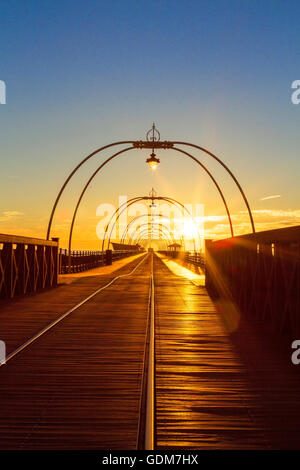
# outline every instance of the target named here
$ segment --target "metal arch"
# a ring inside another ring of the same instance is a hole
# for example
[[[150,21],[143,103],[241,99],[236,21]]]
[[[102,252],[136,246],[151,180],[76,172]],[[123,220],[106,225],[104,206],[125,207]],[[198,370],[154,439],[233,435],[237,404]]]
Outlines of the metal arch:
[[[126,232],[128,233],[129,228],[132,223],[138,219],[144,217],[149,217],[149,214],[147,213],[140,215],[133,218],[127,225],[124,231],[123,232],[122,236],[120,240],[122,242],[124,242],[125,238]],[[166,217],[161,214],[157,214],[159,215],[155,215],[154,217]]]
[[[181,206],[183,210],[187,212],[189,216],[193,221],[197,229],[198,236],[199,240],[199,250],[201,247],[201,236],[198,228],[193,216],[192,215],[188,209],[181,203],[175,199],[166,197],[165,197],[161,200],[166,200],[166,201],[171,203],[174,204],[174,202]],[[194,248],[196,252],[195,242],[195,238],[193,238]]]
[[[164,200],[168,202],[173,205],[175,205],[175,203],[179,204],[184,210],[186,210],[189,215],[192,219],[194,219],[186,207],[180,203],[175,200],[172,200],[172,198],[162,197],[156,197],[155,200]],[[141,217],[149,216],[148,212],[147,214],[143,214],[136,217],[131,220],[127,225],[124,231],[123,232],[121,239],[121,241],[125,239],[126,231],[128,231],[130,225],[136,220]],[[160,217],[166,217],[161,214],[157,214],[159,215],[154,215]]]
[[[159,235],[167,236],[170,241],[174,242],[175,240],[173,236],[172,236],[170,232],[168,232],[167,228],[159,224],[158,223],[159,227],[154,227],[152,226],[153,233],[155,232],[161,234]],[[148,223],[150,224],[143,224],[138,228],[140,229],[136,230],[132,237],[131,236],[130,242],[136,241],[136,238],[134,238],[138,235],[139,236],[145,232],[146,231],[148,231],[149,234],[149,226],[152,224]],[[147,228],[145,228],[140,231],[139,231],[143,226],[147,226]]]
[[[206,167],[205,165],[192,155],[189,153],[181,149],[174,147],[172,147],[172,149],[181,153],[191,158],[192,159],[202,167],[207,174],[208,174],[215,185],[221,197],[224,204],[230,226],[231,236],[234,237],[234,233],[233,228],[230,212],[224,195],[219,185],[214,177],[211,173]]]
[[[89,185],[94,178],[103,167],[113,159],[121,154],[136,148],[137,147],[128,147],[114,154],[103,162],[94,172],[84,187],[83,191],[81,193],[74,211],[69,235],[69,241],[68,250],[71,254],[71,249],[73,229],[75,222],[76,216],[82,199]],[[205,165],[196,158],[187,152],[183,150],[173,147],[171,148],[188,156],[191,158],[203,168],[213,181],[216,186],[225,206],[230,226],[231,235],[234,236],[233,230],[232,223],[229,210],[224,196],[218,184],[213,176],[205,166]],[[68,182],[75,173],[80,166],[84,163],[90,158],[98,152],[109,147],[107,146],[94,152],[87,157],[75,168],[66,181],[63,186],[58,196],[53,209],[49,223],[51,228],[52,221],[55,209],[57,205],[59,199],[62,193]],[[126,143],[126,141],[111,144],[110,146]],[[106,233],[102,245],[103,250],[106,237]],[[47,237],[50,235],[50,229],[48,229]],[[175,200],[174,201],[184,207],[182,204]],[[131,141],[127,141],[127,143],[133,143]],[[151,200],[151,197],[147,198]]]
[[[107,226],[107,228],[114,216],[119,210],[123,206],[127,204],[127,208],[129,207],[136,202],[140,201],[141,200],[163,200],[168,202],[174,205],[176,203],[184,209],[189,215],[192,219],[194,219],[193,218],[188,209],[181,203],[175,199],[166,197],[158,196],[154,198],[149,196],[143,196],[145,197],[141,197],[133,198],[123,203],[115,212],[111,218]],[[120,216],[124,211],[126,207],[122,209],[122,210],[118,215],[111,229],[110,234],[108,240],[108,246],[110,245],[110,241],[112,234],[112,232]],[[104,251],[104,242],[106,238],[106,232],[102,244],[102,251]],[[201,237],[198,230],[199,241],[200,240],[201,242]]]
[[[161,242],[165,245],[166,249],[168,247],[168,243],[172,243],[172,239],[170,238],[164,238],[156,240],[158,243],[162,243]],[[147,232],[147,228],[143,233],[139,234],[139,238],[137,239],[136,240],[137,244],[141,244],[144,240],[145,243],[147,240],[142,238],[144,233]],[[159,232],[157,232],[158,234],[159,236]]]
[[[87,189],[91,182],[103,167],[113,159],[121,154],[136,148],[137,147],[128,147],[114,154],[103,162],[94,172],[84,187],[81,193],[79,198],[75,209],[73,214],[69,236],[69,241],[68,248],[69,254],[71,251],[72,237],[76,216],[82,199]],[[191,158],[203,168],[210,177],[216,186],[225,206],[228,217],[231,233],[232,236],[234,236],[232,223],[230,213],[224,196],[218,184],[213,176],[205,166],[205,165],[196,158],[187,152],[183,150],[172,147],[171,148],[188,156]],[[80,163],[75,169],[66,181],[62,188],[54,207],[54,210],[63,191],[68,182],[80,166],[84,163],[90,158],[98,152],[110,146],[107,146],[94,152]],[[106,232],[102,245],[102,250],[104,249],[104,245],[106,237]],[[117,143],[111,145],[123,144],[127,142],[126,141]],[[173,200],[178,204],[184,207],[179,201]],[[54,212],[51,216],[50,223],[52,223]],[[127,141],[129,143],[132,143],[132,141]],[[149,196],[148,199],[152,199]],[[173,198],[169,198],[170,200]]]
[[[161,241],[165,241],[167,240],[172,243],[173,241],[173,239],[167,234],[162,231],[161,231],[157,228],[155,228],[155,236],[159,236],[161,235],[167,238],[158,239]],[[145,234],[148,233],[148,228],[147,228],[143,230],[138,234],[138,238],[134,240],[138,243]],[[144,240],[146,240],[145,238]]]
[[[246,206],[249,216],[253,233],[255,233],[255,227],[251,209],[245,194],[240,184],[237,179],[232,172],[223,161],[211,152],[203,147],[198,146],[198,145],[186,142],[175,141],[171,142],[176,145],[183,145],[190,146],[197,149],[202,151],[216,160],[228,173],[234,181],[238,188],[241,194]]]
[[[132,144],[133,147],[131,147],[122,151],[127,151],[136,148],[145,148],[143,141],[138,141],[129,140],[125,141],[122,141],[111,143],[96,150],[83,159],[68,176],[60,190],[53,206],[48,226],[47,235],[47,239],[49,239],[53,219],[57,205],[65,188],[70,180],[80,167],[96,154],[106,149],[117,145]],[[224,162],[211,152],[203,147],[191,143],[178,141],[170,142],[153,142],[152,143],[155,148],[161,148],[168,149],[173,148],[174,144],[181,145],[187,145],[202,151],[216,160],[228,173],[234,181],[240,192],[246,205],[249,215],[253,233],[255,233],[255,228],[251,210],[248,201],[242,188],[238,181],[234,175]],[[199,162],[196,158],[189,155],[195,161],[199,163],[202,168],[205,166]],[[118,153],[108,159],[105,164],[113,158],[121,153]],[[148,146],[150,142],[146,142],[147,146]],[[103,164],[97,172],[104,166]]]
[[[146,229],[145,229],[141,232],[139,234],[139,238],[136,240],[137,242],[138,243],[143,235],[148,232],[148,228]],[[161,231],[161,233],[157,228],[155,229],[159,235],[161,235],[166,236],[166,234],[165,233]],[[168,242],[173,242],[172,238],[167,234],[167,238],[170,241]],[[167,240],[164,239],[160,240],[160,241],[164,240],[165,241]]]
[[[173,236],[171,234],[166,227],[161,226],[160,224],[155,224],[160,226],[158,227],[152,227],[154,231],[155,231],[164,236],[167,236],[170,241],[174,242],[175,240]],[[149,234],[149,226],[152,224],[148,223],[146,223],[141,225],[140,225],[139,229],[135,231],[135,232],[131,238],[130,237],[130,242],[132,242],[136,240],[134,237],[137,235],[139,236],[145,232],[148,231]],[[140,230],[143,226],[147,226],[147,228],[145,228],[140,231]]]
[[[169,239],[159,239],[154,241],[159,244],[159,246],[163,248],[164,247],[167,251],[168,247]],[[142,238],[142,235],[141,237],[137,239],[137,243],[144,248],[144,244],[147,240]],[[159,249],[161,249],[160,247]]]
[[[117,209],[113,215],[110,220],[114,217],[114,215],[118,213],[117,217],[112,226],[108,239],[108,246],[110,245],[110,241],[112,234],[112,232],[118,220],[122,213],[132,205],[137,202],[144,200],[152,200],[152,197],[148,196],[142,196],[140,197],[132,198],[124,203]],[[127,207],[122,208],[122,210],[120,213],[119,210],[124,204]],[[104,250],[104,241],[103,239],[102,250],[103,252]]]
[[[147,229],[143,231],[139,237],[135,240],[138,245],[139,245],[143,242],[141,241],[145,242],[150,240],[155,241],[155,242],[160,244],[163,243],[168,250],[168,245],[174,243],[174,242],[171,238],[167,237],[163,232],[156,231],[158,232],[154,232],[154,236],[158,237],[157,239],[151,238],[153,239],[147,239],[142,237],[147,233]],[[160,238],[159,239],[160,235],[164,237],[166,238]]]
[[[135,240],[134,236],[138,231],[141,227],[145,226],[149,227],[149,226],[153,227],[153,225],[158,225],[159,227],[158,232],[161,228],[162,233],[164,228],[164,236],[166,232],[168,234],[169,234],[173,242],[176,239],[171,235],[171,231],[164,225],[163,224],[150,222],[148,221],[149,222],[140,225],[138,229],[136,229],[132,236],[129,239],[129,244],[134,240]],[[153,228],[156,229],[156,227]]]
[[[69,242],[68,247],[69,255],[70,257],[72,240],[73,229],[76,217],[80,203],[89,185],[93,179],[102,168],[113,159],[121,154],[133,149],[133,147],[128,147],[126,148],[121,150],[111,156],[104,161],[93,173],[84,187],[81,193],[74,211],[71,224],[69,235]]]
[[[131,203],[133,201],[137,202],[144,199],[144,197],[135,197],[126,201],[119,206],[113,214],[110,219],[106,226],[104,237],[102,243],[102,251],[104,251],[104,246],[109,225],[115,216],[123,206],[130,207],[128,206],[133,205],[128,203]],[[115,223],[114,223],[110,233],[110,237],[111,237],[112,231],[116,223],[116,220]],[[121,215],[122,211],[120,214]]]
[[[150,215],[147,213],[138,216],[132,219],[127,225],[127,226],[124,231],[121,238],[121,243],[124,243],[126,232],[129,233],[128,230],[130,225],[135,221],[140,218],[144,217],[148,217]],[[158,214],[153,217],[167,218],[162,214]],[[195,239],[193,239],[194,245],[194,249],[196,252],[195,245]],[[158,224],[164,226],[162,227],[166,227],[165,224],[161,224],[158,222],[157,222]],[[173,240],[175,240],[174,237]],[[153,221],[152,223],[154,223]],[[150,223],[151,225],[151,222]],[[185,243],[184,244],[185,246]]]
[[[161,247],[161,243],[163,244],[162,246],[165,246],[165,249],[168,249],[168,245],[171,244],[172,244],[172,240],[168,238],[163,238],[165,239],[159,239],[155,240],[155,242],[160,244]],[[137,240],[137,242],[138,244],[143,246],[143,244],[142,243],[146,244],[147,239],[143,238],[143,233]],[[158,231],[157,236],[159,236],[160,235]]]
[[[168,246],[168,240],[166,239],[159,239],[154,241],[159,244],[159,246],[167,250]],[[141,238],[140,237],[137,241],[140,246],[145,249],[145,242],[148,240]]]
[[[64,190],[68,183],[80,167],[96,154],[108,148],[118,145],[132,144],[136,141],[130,140],[126,140],[128,141],[121,141],[112,143],[102,147],[96,150],[83,159],[74,169],[69,175],[62,186],[58,194],[52,209],[48,225],[47,234],[47,241],[50,237],[50,234],[52,223],[56,208]]]
[[[158,225],[167,229],[167,227],[166,225],[159,222],[149,221],[148,221],[148,225],[154,225]],[[130,223],[128,225],[125,230],[126,231],[131,223],[139,218],[149,216],[149,214],[145,214],[138,216],[134,219],[132,219]],[[156,217],[164,218],[166,217],[161,214],[160,214]],[[141,224],[139,227],[144,226],[142,225],[147,225],[147,224]],[[123,241],[124,243],[124,240],[121,239],[121,243]],[[132,237],[132,236],[128,238],[131,239]],[[138,227],[137,228],[136,230],[138,230]],[[174,239],[173,236],[172,238]]]

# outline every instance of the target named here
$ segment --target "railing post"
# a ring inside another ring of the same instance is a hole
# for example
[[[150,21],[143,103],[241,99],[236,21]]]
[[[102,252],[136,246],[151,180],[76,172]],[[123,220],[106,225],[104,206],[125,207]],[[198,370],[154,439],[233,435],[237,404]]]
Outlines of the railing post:
[[[106,265],[112,265],[112,250],[106,250]]]
[[[54,248],[54,253],[53,257],[54,263],[54,279],[53,284],[55,287],[58,283],[58,274],[60,273],[61,269],[61,256],[59,250],[59,238],[55,237],[52,237],[52,241],[56,242],[57,243],[57,247]]]

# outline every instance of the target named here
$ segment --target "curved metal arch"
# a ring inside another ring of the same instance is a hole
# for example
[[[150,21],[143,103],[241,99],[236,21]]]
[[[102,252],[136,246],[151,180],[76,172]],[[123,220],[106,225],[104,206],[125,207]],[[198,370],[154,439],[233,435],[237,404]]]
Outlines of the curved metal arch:
[[[138,216],[132,219],[127,225],[122,235],[121,239],[121,243],[124,243],[126,232],[129,233],[128,229],[131,224],[138,219],[144,217],[149,217],[149,214],[147,213]],[[163,214],[158,214],[154,217],[166,218]],[[194,245],[194,249],[196,252],[195,245],[195,239],[193,239]],[[160,225],[161,225],[160,223],[158,222]],[[162,224],[164,226],[166,225]]]
[[[168,233],[166,234],[165,232],[161,231],[157,228],[155,228],[156,232],[160,235],[166,236],[167,234],[167,239],[171,242],[173,242],[174,241]],[[137,244],[140,239],[141,239],[142,235],[143,235],[148,232],[148,228],[145,229],[137,235],[140,237],[136,240],[137,242]],[[163,238],[162,240],[164,240]]]
[[[137,202],[144,200],[151,200],[153,199],[149,196],[140,196],[142,197],[133,198],[123,203],[123,205],[127,205],[123,208],[122,209],[120,213],[119,210],[121,207],[121,206],[115,211],[115,215],[118,212],[116,219],[113,224],[108,238],[108,246],[109,246],[112,235],[113,230],[116,224],[123,212],[127,209],[132,205]],[[103,249],[102,250],[103,252],[104,248],[104,244],[102,244]]]
[[[160,197],[162,196],[153,198],[155,200],[163,200],[168,202],[171,204],[176,206],[176,204],[180,205],[182,209],[188,213],[188,214],[193,220],[194,222],[194,219],[190,212],[183,204],[176,200],[171,198],[165,197]],[[143,217],[150,214],[145,214],[138,216],[131,220],[127,225],[124,231],[123,232],[121,239],[121,241],[125,238],[125,234],[132,222],[138,218]],[[163,216],[164,217],[163,215],[158,214],[159,217]],[[148,199],[152,199],[151,197]],[[200,233],[199,236],[200,238]]]
[[[118,145],[132,144],[136,141],[131,140],[128,140],[124,141],[120,141],[109,144],[102,147],[94,151],[82,160],[74,169],[69,175],[63,184],[58,194],[53,206],[50,217],[47,230],[47,235],[46,239],[48,240],[50,237],[51,228],[56,208],[61,197],[64,191],[64,190],[68,183],[80,167],[96,154],[108,148]]]
[[[166,251],[168,248],[168,244],[169,240],[167,239],[159,239],[154,241],[159,244],[160,247],[165,247]],[[147,241],[147,240],[140,237],[141,238],[137,239],[137,243],[144,248],[144,247],[143,243]]]
[[[228,219],[231,233],[231,236],[234,237],[234,233],[233,228],[230,212],[224,195],[219,185],[214,177],[211,173],[206,167],[205,165],[192,155],[189,153],[181,149],[174,147],[171,149],[179,152],[189,157],[201,166],[207,174],[208,174],[215,185],[224,204]]]
[[[175,241],[175,239],[171,232],[166,225],[159,222],[148,221],[147,223],[141,224],[136,228],[132,235],[128,238],[129,242],[130,243],[133,239],[135,233],[142,227],[147,225],[149,228],[149,226],[155,230],[157,225],[166,232],[169,233],[173,241]]]
[[[165,239],[161,239],[159,240],[155,240],[155,242],[159,243],[160,247],[166,250],[168,249],[168,241]],[[138,243],[144,250],[145,248],[145,242],[148,240],[141,238],[139,240],[138,238]]]
[[[169,242],[173,243],[172,242],[171,238],[167,238],[169,239],[158,239],[157,242],[160,243],[162,242],[165,246],[167,249],[168,247],[168,242]],[[141,242],[144,241],[149,241],[147,240],[142,238],[143,234],[135,241],[139,244],[143,243]],[[147,232],[147,229],[144,231]]]
[[[152,229],[162,235],[167,236],[170,241],[175,241],[175,240],[168,228],[159,224],[154,224],[158,226],[153,226],[153,223],[152,225]],[[139,227],[130,238],[129,244],[130,243],[134,241],[135,241],[135,237],[138,235],[139,236],[147,230],[149,234],[149,227],[151,224],[149,221],[148,223],[142,224]],[[141,228],[147,226],[147,228],[143,228],[141,231]]]
[[[199,150],[205,153],[210,156],[218,162],[227,172],[231,177],[237,186],[246,206],[249,216],[253,233],[255,233],[255,227],[253,218],[250,206],[245,194],[240,184],[235,176],[225,163],[213,153],[203,147],[187,142],[175,141],[171,142],[176,145],[183,145],[190,146]]]
[[[158,232],[160,229],[163,233],[164,231],[164,235],[167,233],[171,237],[172,241],[175,241],[174,237],[172,235],[170,230],[165,225],[158,223],[151,222],[147,221],[149,222],[140,225],[138,229],[136,229],[133,235],[129,238],[129,242],[127,243],[131,244],[131,242],[135,240],[134,236],[139,231],[141,227],[145,226],[149,227],[149,226],[153,227],[154,229],[155,230],[157,228],[152,226],[158,226]],[[148,230],[147,228],[146,230]]]
[[[69,237],[69,244],[68,248],[69,254],[71,251],[72,237],[76,216],[82,199],[88,187],[94,178],[105,165],[118,156],[128,151],[135,149],[137,147],[128,147],[117,152],[105,160],[93,173],[84,187],[81,193],[75,208],[72,219]],[[223,194],[218,184],[213,176],[205,166],[198,159],[187,152],[183,150],[179,149],[173,147],[173,149],[186,155],[193,159],[197,163],[203,168],[210,177],[214,183],[223,201],[228,217],[231,233],[232,236],[234,236],[231,218],[227,203]],[[65,182],[58,196],[51,214],[47,236],[48,237],[50,236],[50,232],[52,221],[56,207],[62,193],[68,182],[75,173],[80,167],[84,163],[90,158],[100,151],[109,147],[109,146],[106,146],[94,152],[84,159],[73,171],[69,176]],[[120,143],[111,144],[110,146],[121,144],[128,143],[133,143],[130,141],[118,142]],[[176,202],[181,205],[177,200]],[[104,242],[101,247],[103,248]]]
[[[149,215],[150,214],[146,213],[135,217],[128,223],[124,231],[123,232],[121,239],[120,238],[121,243],[124,242],[126,234],[127,233],[128,233],[129,228],[132,223],[138,219],[144,217],[149,217]],[[159,215],[155,215],[154,217],[166,217],[161,214],[157,214]]]
[[[120,210],[122,208],[125,206],[125,208],[133,204],[128,204],[131,203],[133,201],[137,202],[144,199],[144,197],[140,197],[142,196],[138,197],[135,197],[128,200],[121,204],[115,211],[111,217],[109,221],[106,226],[104,236],[102,242],[102,251],[104,251],[104,246],[109,225],[115,216]],[[112,232],[113,229],[116,223],[116,220],[115,222],[110,233],[110,237],[109,240],[110,240]],[[123,211],[119,214],[123,213]]]
[[[201,235],[198,228],[194,218],[190,212],[183,204],[176,200],[172,198],[164,197],[163,201],[164,200],[166,200],[168,202],[172,203],[174,202],[178,204],[189,216],[192,220],[197,230],[199,241],[199,249],[201,249],[201,244],[202,238],[201,240]],[[196,238],[193,238],[194,248],[196,252],[195,239]]]
[[[134,148],[142,148],[138,146],[141,143],[131,140],[121,141],[110,144],[102,147],[96,150],[83,159],[75,168],[70,174],[64,183],[59,192],[52,209],[48,226],[47,235],[47,239],[49,239],[53,219],[56,208],[58,203],[65,188],[70,180],[80,167],[87,161],[95,155],[100,152],[104,150],[113,146],[127,144],[131,144],[134,146],[117,153],[118,154],[128,151]],[[242,188],[237,179],[232,172],[227,166],[224,162],[211,152],[203,147],[191,143],[179,141],[175,141],[173,142],[169,142],[169,147],[161,147],[164,148],[172,148],[174,144],[181,145],[187,145],[202,151],[216,160],[228,173],[234,181],[238,188],[241,194],[246,205],[247,209],[249,215],[253,233],[255,233],[255,228],[251,210],[248,201]],[[96,173],[109,161],[118,155],[115,154],[115,155],[106,160],[106,161]],[[195,162],[202,163],[194,157],[192,157]],[[74,225],[76,215],[75,214],[73,225]],[[76,211],[77,212],[79,205],[79,203]],[[157,144],[161,145],[160,143]]]
[[[163,231],[159,231],[157,228],[155,229],[158,236],[162,235],[167,238],[158,239],[158,241],[162,241],[166,243],[166,246],[168,246],[168,242],[171,243],[173,243],[173,241],[171,237],[167,234],[166,235]],[[144,229],[141,233],[138,234],[138,238],[136,240],[137,243],[141,243],[140,242],[144,234],[146,234],[148,231],[148,229]],[[142,239],[145,240],[146,242],[146,239]]]
[[[125,210],[136,202],[140,201],[141,200],[152,200],[153,198],[149,196],[145,196],[143,197],[133,198],[123,203],[115,212],[111,218],[107,226],[107,228],[114,216],[120,210],[122,205],[123,206],[127,204],[127,207],[123,208],[121,212],[117,214],[116,220],[115,220],[111,229],[110,234],[108,240],[108,245],[109,247],[111,236],[112,236],[112,232],[119,218],[124,211]],[[180,206],[188,213],[190,217],[194,220],[189,210],[181,203],[175,199],[161,196],[158,196],[153,199],[158,200],[163,200],[170,203],[174,205],[178,204]],[[104,244],[106,236],[106,233],[102,243],[102,251],[104,251]],[[201,244],[201,237],[198,230],[198,234],[200,242]]]
[[[84,187],[81,193],[74,211],[71,224],[69,235],[69,244],[68,249],[69,255],[70,257],[71,250],[72,238],[73,230],[77,213],[79,208],[80,203],[87,189],[91,182],[97,174],[105,165],[118,156],[128,151],[133,149],[133,147],[128,147],[126,148],[121,150],[117,152],[105,160],[93,173]]]

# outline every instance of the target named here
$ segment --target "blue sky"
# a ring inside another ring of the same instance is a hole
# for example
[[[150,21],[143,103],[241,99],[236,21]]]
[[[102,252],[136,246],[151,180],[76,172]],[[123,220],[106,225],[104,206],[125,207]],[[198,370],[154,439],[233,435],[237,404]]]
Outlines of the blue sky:
[[[300,106],[291,104],[291,82],[300,78],[300,35],[299,24],[300,4],[296,1],[231,1],[76,1],[29,1],[2,2],[0,37],[1,50],[0,79],[5,80],[7,88],[7,105],[0,105],[1,139],[1,170],[0,231],[5,233],[43,234],[52,202],[64,178],[80,159],[101,145],[126,138],[141,139],[155,120],[163,139],[187,140],[207,147],[223,159],[239,178],[255,211],[259,227],[299,223],[300,217],[298,178],[300,168],[298,139],[300,120]],[[207,178],[190,163],[178,156],[162,154],[160,170],[153,176],[144,165],[144,154],[137,154],[112,165],[97,180],[87,195],[80,213],[80,224],[91,225],[89,238],[95,233],[95,208],[102,202],[115,202],[120,194],[131,196],[147,193],[154,185],[159,194],[166,193],[187,203],[205,203],[205,213],[222,215],[224,211],[214,190]],[[58,213],[57,230],[63,239],[64,223],[70,216],[76,195],[93,168],[92,164],[85,169],[68,190]],[[225,174],[208,160],[204,159],[222,184],[235,214],[241,223],[243,206],[237,193]],[[76,230],[78,246],[83,246],[82,234]],[[282,197],[260,201],[271,194]]]

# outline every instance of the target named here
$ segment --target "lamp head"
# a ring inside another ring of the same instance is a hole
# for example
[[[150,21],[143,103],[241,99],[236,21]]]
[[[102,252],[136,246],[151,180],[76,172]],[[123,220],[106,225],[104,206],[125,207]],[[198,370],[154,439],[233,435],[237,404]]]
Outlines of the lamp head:
[[[153,170],[155,170],[160,162],[160,161],[156,156],[154,152],[155,151],[153,151],[150,156],[146,161],[147,164],[148,162],[149,167]]]

